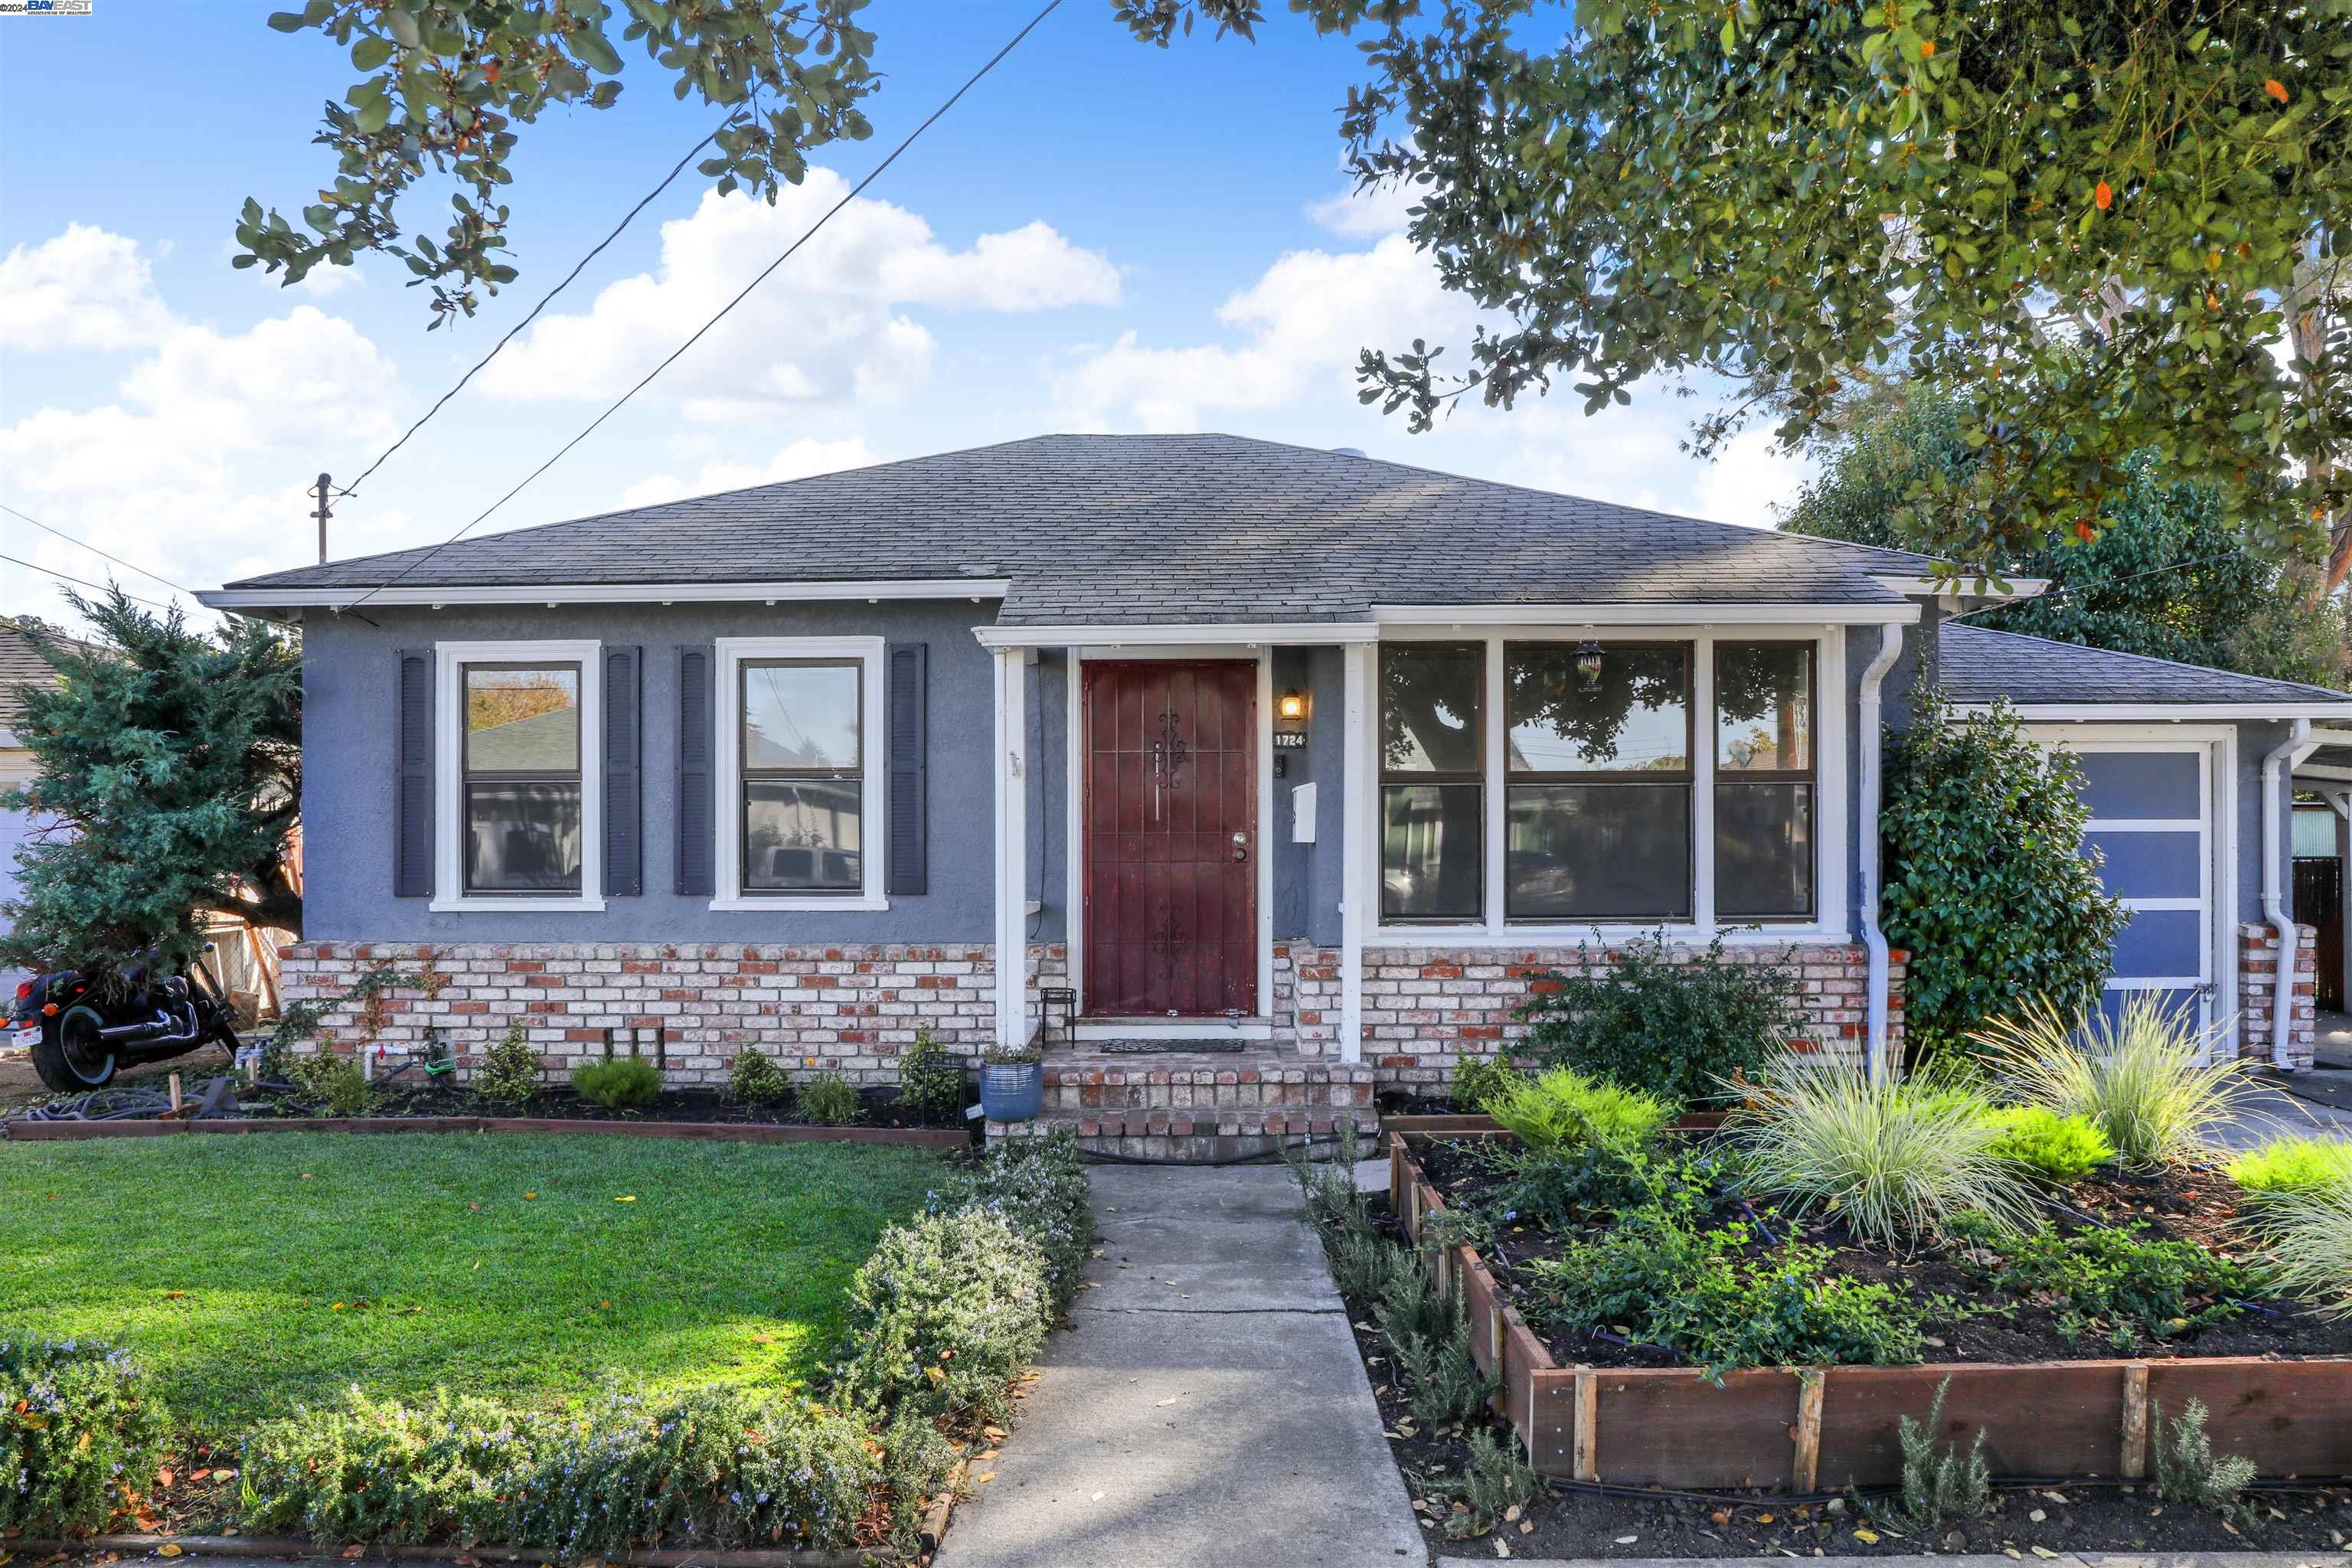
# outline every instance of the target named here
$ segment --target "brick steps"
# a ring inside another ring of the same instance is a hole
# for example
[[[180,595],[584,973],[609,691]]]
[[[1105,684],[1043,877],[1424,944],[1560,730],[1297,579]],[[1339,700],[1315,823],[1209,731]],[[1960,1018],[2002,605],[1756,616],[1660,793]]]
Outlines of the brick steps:
[[[1235,1053],[1176,1052],[1133,1055],[1080,1048],[1052,1053],[1045,1063],[1044,1110],[1033,1122],[987,1124],[990,1138],[1032,1135],[1053,1130],[1072,1131],[1085,1146],[1098,1152],[1151,1158],[1217,1158],[1265,1152],[1308,1137],[1328,1138],[1348,1124],[1368,1140],[1378,1131],[1373,1066],[1304,1058],[1281,1047],[1265,1047]]]

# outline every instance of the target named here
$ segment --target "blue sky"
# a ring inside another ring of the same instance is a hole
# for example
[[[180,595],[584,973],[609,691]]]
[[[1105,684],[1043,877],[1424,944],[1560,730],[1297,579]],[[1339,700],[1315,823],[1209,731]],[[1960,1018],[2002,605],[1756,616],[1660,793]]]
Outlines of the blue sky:
[[[1403,201],[1349,195],[1334,128],[1355,51],[1279,13],[1253,45],[1200,35],[1164,52],[1132,43],[1102,0],[1070,0],[804,252],[611,423],[483,526],[501,530],[660,499],[1055,430],[1231,430],[1745,523],[1768,523],[1803,473],[1754,432],[1710,464],[1676,449],[1696,403],[1656,392],[1588,420],[1573,395],[1504,412],[1469,409],[1424,437],[1356,403],[1350,372],[1359,346],[1466,340],[1471,316],[1397,234]],[[352,477],[568,268],[716,121],[631,56],[614,110],[557,110],[524,132],[509,234],[523,277],[468,323],[426,335],[424,299],[381,258],[289,289],[228,266],[234,213],[247,195],[291,212],[332,168],[310,139],[320,105],[354,78],[340,51],[315,33],[282,36],[263,25],[274,0],[100,0],[87,20],[0,20],[0,501],[192,587],[310,560],[316,550],[302,489],[320,470]],[[777,208],[709,195],[689,170],[508,353],[338,513],[331,548],[346,556],[443,538],[558,447],[762,266],[1034,11],[993,0],[878,0],[866,13],[889,81],[870,106],[875,139],[820,153],[819,173]],[[0,551],[83,577],[120,572],[89,552],[0,513]],[[0,612],[63,615],[54,584],[0,564]],[[446,186],[408,197],[406,221],[438,236]]]

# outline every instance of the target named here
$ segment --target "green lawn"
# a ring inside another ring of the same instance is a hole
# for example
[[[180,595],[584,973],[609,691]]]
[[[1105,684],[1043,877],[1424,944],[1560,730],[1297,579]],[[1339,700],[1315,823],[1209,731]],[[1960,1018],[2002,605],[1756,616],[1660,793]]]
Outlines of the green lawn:
[[[373,1394],[413,1394],[436,1385],[557,1407],[610,1378],[649,1391],[709,1382],[803,1382],[835,1343],[843,1289],[885,1226],[918,1208],[940,1167],[927,1151],[877,1146],[726,1144],[582,1136],[268,1134],[0,1145],[0,1325],[127,1344],[163,1376],[183,1425],[222,1436],[301,1400],[320,1401],[354,1382]]]

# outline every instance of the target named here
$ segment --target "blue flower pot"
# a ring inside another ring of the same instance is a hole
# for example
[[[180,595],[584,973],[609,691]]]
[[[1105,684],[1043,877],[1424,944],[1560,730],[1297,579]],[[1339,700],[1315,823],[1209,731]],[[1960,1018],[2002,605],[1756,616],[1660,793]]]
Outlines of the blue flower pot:
[[[982,1065],[980,1075],[981,1103],[987,1121],[1008,1122],[1026,1121],[1034,1118],[1043,1107],[1044,1069],[1042,1062]]]

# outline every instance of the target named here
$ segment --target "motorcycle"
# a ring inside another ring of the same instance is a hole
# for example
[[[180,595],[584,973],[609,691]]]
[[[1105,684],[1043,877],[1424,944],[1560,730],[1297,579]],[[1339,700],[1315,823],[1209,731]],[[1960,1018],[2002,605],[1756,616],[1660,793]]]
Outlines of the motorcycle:
[[[42,1082],[53,1091],[70,1093],[105,1088],[121,1068],[173,1058],[215,1042],[234,1052],[239,1047],[226,992],[200,955],[187,976],[152,974],[151,963],[137,964],[114,984],[101,987],[97,976],[72,970],[37,975],[18,984],[9,1014],[15,1042],[27,1047]]]

